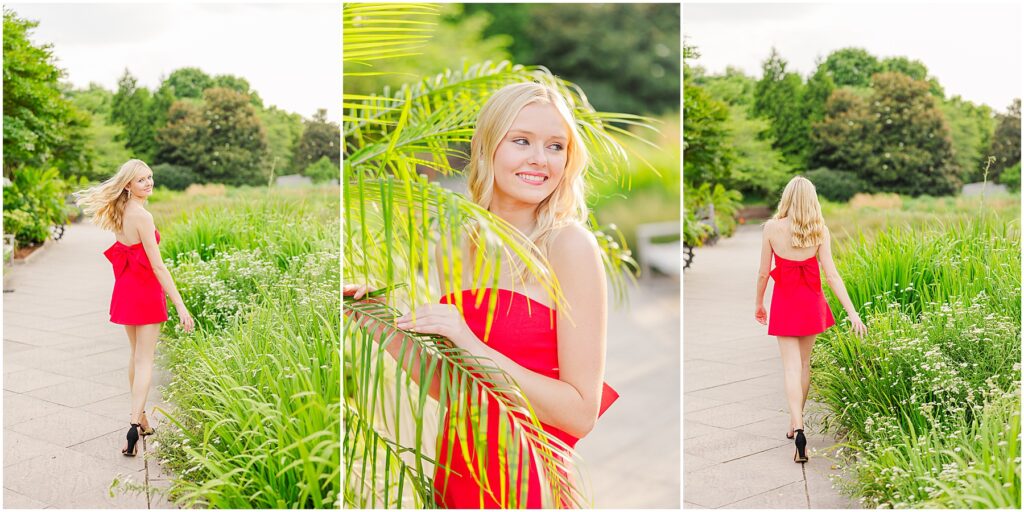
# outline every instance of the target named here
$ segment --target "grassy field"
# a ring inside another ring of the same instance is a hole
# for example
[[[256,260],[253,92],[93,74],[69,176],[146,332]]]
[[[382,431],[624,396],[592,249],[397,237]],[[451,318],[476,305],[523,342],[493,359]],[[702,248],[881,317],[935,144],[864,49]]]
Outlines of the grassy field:
[[[168,415],[175,426],[160,434],[158,457],[177,475],[169,494],[179,506],[211,508],[337,508],[340,504],[340,308],[338,187],[299,189],[210,189],[185,193],[159,193],[151,205],[162,233],[161,252],[198,327],[195,333],[187,336],[175,326],[176,317],[166,324],[160,362],[174,377],[165,394],[173,409]]]
[[[825,215],[834,232],[851,232],[841,227],[857,228],[856,236],[843,236],[834,248],[837,266],[852,298],[869,327],[869,334],[860,339],[847,329],[831,329],[821,336],[812,363],[817,399],[829,407],[828,425],[844,435],[849,450],[843,463],[852,477],[843,487],[870,508],[1018,508],[1020,504],[1020,282],[1020,243],[1019,198],[959,199],[908,199],[895,196],[877,196],[852,200],[849,205],[827,205]],[[829,293],[832,308],[841,324],[844,316],[838,301]]]

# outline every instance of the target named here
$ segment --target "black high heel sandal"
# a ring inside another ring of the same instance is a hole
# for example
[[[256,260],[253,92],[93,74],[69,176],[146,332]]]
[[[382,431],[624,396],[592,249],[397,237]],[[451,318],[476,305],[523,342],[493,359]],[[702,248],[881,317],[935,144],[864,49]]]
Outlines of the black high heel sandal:
[[[799,463],[806,463],[808,460],[805,449],[806,447],[806,439],[803,432],[803,429],[795,429],[795,443],[796,451],[794,455],[794,462]]]
[[[130,423],[131,426],[127,434],[127,448],[122,449],[121,453],[126,456],[133,457],[137,456],[137,443],[140,438],[139,434],[139,430],[141,430],[141,424],[135,423]]]

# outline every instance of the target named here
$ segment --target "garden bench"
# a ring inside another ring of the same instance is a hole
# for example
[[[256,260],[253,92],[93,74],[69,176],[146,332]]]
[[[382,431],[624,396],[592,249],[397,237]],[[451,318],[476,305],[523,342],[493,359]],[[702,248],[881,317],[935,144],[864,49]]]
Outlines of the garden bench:
[[[650,277],[652,268],[656,268],[661,273],[673,276],[679,276],[681,269],[680,247],[682,242],[679,238],[681,230],[679,220],[644,224],[637,226],[637,244],[638,260],[641,270],[641,277]],[[654,239],[667,237],[676,236],[676,240],[666,242],[656,243]]]

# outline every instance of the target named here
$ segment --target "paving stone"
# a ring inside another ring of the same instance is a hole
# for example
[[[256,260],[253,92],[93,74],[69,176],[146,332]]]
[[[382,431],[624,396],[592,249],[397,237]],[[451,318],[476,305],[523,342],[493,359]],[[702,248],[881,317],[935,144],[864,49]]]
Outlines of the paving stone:
[[[785,440],[776,440],[729,430],[687,439],[684,446],[684,456],[694,455],[719,462],[723,462],[743,457],[785,444]]]
[[[59,413],[65,413],[73,409],[66,407],[40,399],[16,393],[5,391],[3,404],[4,410],[4,425],[5,431],[9,426]]]
[[[4,468],[4,486],[29,498],[56,508],[82,508],[103,509],[146,508],[146,496],[133,496],[117,495],[112,498],[108,496],[108,489],[116,476],[126,474],[124,470],[107,461],[62,448],[59,453],[46,457],[38,457]]]
[[[65,382],[27,392],[25,395],[30,396],[69,407],[80,407],[84,405],[115,396],[124,392],[124,388],[118,388],[80,379],[70,379]]]
[[[3,494],[3,505],[4,509],[40,509],[47,508],[45,503],[33,499],[8,489],[4,487]]]
[[[776,417],[778,412],[744,404],[727,404],[721,406],[697,411],[689,414],[687,419],[693,421],[716,427],[729,429],[756,422],[772,417]]]
[[[24,393],[38,389],[62,383],[70,379],[68,377],[40,370],[32,369],[27,369],[22,371],[4,374],[4,389],[10,391],[20,393]]]
[[[39,439],[62,447],[66,447],[83,442],[120,429],[127,431],[128,425],[122,421],[117,421],[76,409],[66,408],[63,411],[13,425],[6,429]]]

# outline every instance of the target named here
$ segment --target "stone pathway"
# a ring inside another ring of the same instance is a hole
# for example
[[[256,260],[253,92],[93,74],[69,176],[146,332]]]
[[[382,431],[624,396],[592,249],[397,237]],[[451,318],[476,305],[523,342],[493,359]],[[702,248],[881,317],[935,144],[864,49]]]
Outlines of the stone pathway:
[[[805,416],[810,461],[805,465],[793,463],[793,442],[783,437],[789,426],[777,340],[752,318],[762,230],[759,226],[741,226],[733,237],[719,241],[715,246],[697,249],[693,265],[685,272],[684,295],[684,508],[860,508],[856,501],[840,495],[832,486],[828,475],[834,472],[826,450],[836,443],[830,435],[819,433],[820,407],[809,400]],[[764,305],[770,306],[771,282]]]
[[[610,298],[609,303],[606,380],[621,396],[600,419],[592,432],[578,443],[577,449],[588,468],[596,508],[637,509],[651,508],[676,509],[680,508],[680,381],[679,280],[670,278],[652,278],[631,289],[628,307],[616,307]]]
[[[175,508],[157,492],[118,493],[112,498],[108,489],[116,478],[159,488],[167,486],[167,476],[161,472],[156,460],[142,454],[159,440],[163,416],[153,412],[153,406],[165,406],[156,387],[167,382],[167,375],[157,370],[147,405],[148,414],[158,433],[140,447],[140,456],[131,459],[120,454],[128,426],[129,396],[127,383],[128,343],[122,327],[109,323],[108,310],[114,275],[102,253],[114,240],[112,235],[86,222],[70,225],[63,239],[14,267],[4,287],[14,291],[3,295],[3,503],[5,508]]]

